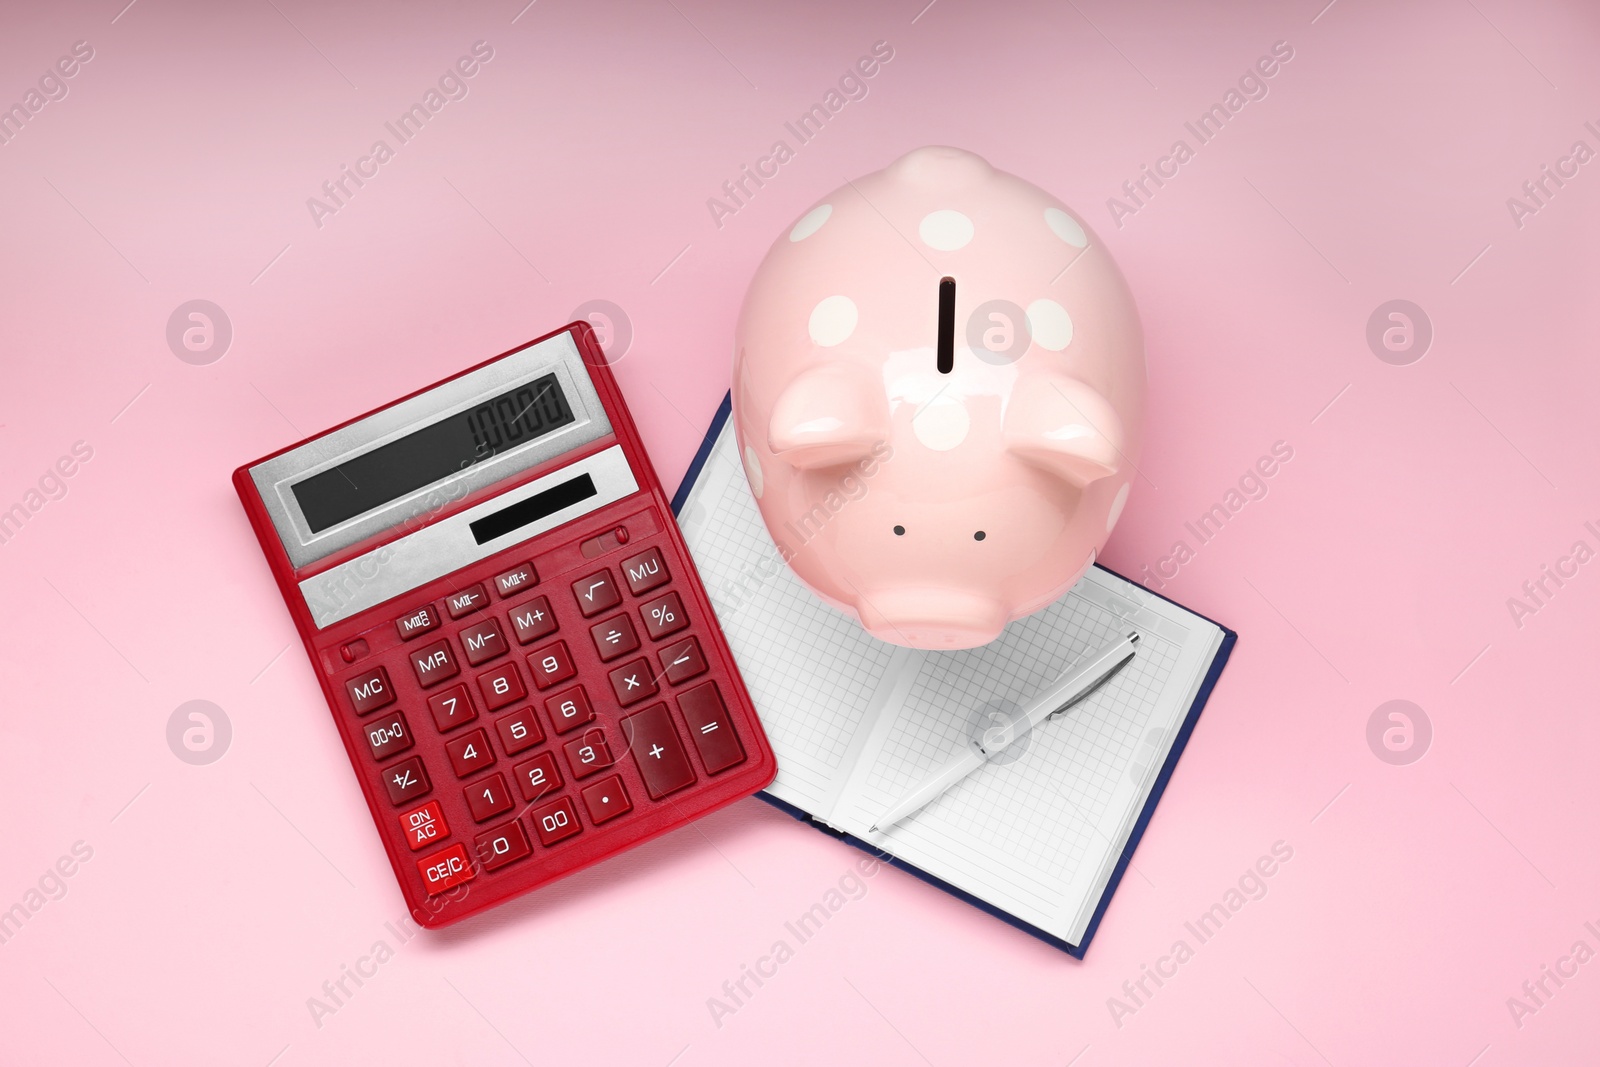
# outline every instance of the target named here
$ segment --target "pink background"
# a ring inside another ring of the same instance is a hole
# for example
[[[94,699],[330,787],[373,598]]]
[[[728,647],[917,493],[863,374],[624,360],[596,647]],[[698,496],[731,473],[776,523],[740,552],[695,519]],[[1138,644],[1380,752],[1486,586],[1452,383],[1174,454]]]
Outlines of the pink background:
[[[1600,564],[1589,563],[1519,628],[1506,603],[1600,519],[1595,432],[1600,163],[1590,163],[1519,229],[1505,201],[1600,123],[1599,14],[1585,3],[1323,1],[1210,5],[899,3],[770,6],[701,0],[342,6],[116,0],[25,6],[0,34],[0,104],[19,99],[79,39],[95,56],[0,153],[1,508],[17,502],[80,439],[94,454],[0,551],[4,910],[81,839],[94,853],[0,950],[0,1061],[23,1063],[801,1063],[1593,1063],[1600,962],[1587,962],[1535,1012],[1515,1019],[1506,1001],[1600,925],[1596,692]],[[383,926],[405,911],[315,683],[227,479],[233,467],[562,324],[587,299],[625,307],[636,336],[616,370],[666,484],[676,484],[728,383],[730,333],[746,280],[771,239],[826,191],[923,143],[959,144],[1056,192],[1088,218],[1128,274],[1148,328],[1151,398],[1143,474],[1103,562],[1128,574],[1155,563],[1278,440],[1295,455],[1163,591],[1239,630],[1242,639],[1083,964],[889,869],[719,1027],[706,1006],[856,862],[857,853],[754,801],[454,929],[400,943]],[[745,208],[716,227],[705,203],[881,39],[895,57]],[[495,58],[336,215],[315,226],[305,203],[480,39]],[[1120,230],[1104,205],[1280,39],[1294,60]],[[1364,340],[1372,310],[1399,297],[1425,309],[1436,337],[1420,363],[1381,363]],[[167,317],[193,297],[223,306],[235,336],[221,361],[194,367],[167,348]],[[220,762],[191,767],[167,749],[167,718],[193,698],[224,708],[234,737]],[[1368,748],[1367,719],[1389,699],[1415,701],[1433,725],[1425,757],[1396,767]],[[1184,929],[1280,840],[1294,857],[1205,945]],[[382,938],[396,954],[319,1029],[305,1003]],[[1107,1005],[1182,937],[1195,954],[1130,1016]]]

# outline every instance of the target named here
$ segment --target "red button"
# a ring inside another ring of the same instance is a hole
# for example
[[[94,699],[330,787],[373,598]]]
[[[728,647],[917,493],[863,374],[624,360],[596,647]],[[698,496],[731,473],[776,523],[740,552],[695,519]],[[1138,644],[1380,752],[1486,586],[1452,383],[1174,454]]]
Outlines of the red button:
[[[495,577],[496,590],[502,598],[508,598],[537,583],[537,576],[531,563],[524,563]]]
[[[503,775],[497,773],[489,776],[465,788],[464,793],[473,818],[476,822],[482,822],[509,809],[514,805]]]
[[[457,777],[466,777],[493,764],[495,760],[495,756],[490,746],[487,734],[481,728],[448,742],[445,747]]]
[[[436,642],[418,649],[414,649],[410,654],[413,667],[420,684],[425,687],[433,685],[459,674],[459,667],[450,649],[448,639],[441,639]]]
[[[593,727],[580,736],[566,743],[565,750],[568,761],[573,770],[575,779],[584,779],[614,764],[614,758],[602,730]]]
[[[714,774],[742,762],[746,758],[742,745],[729,720],[725,706],[714,682],[707,682],[677,696],[677,701],[689,728],[689,732],[709,773]]]
[[[620,777],[611,776],[584,788],[581,793],[592,823],[598,825],[631,811],[632,806]]]
[[[542,845],[548,847],[580,832],[582,828],[570,797],[563,797],[530,812],[529,818]]]
[[[410,749],[414,741],[403,714],[398,711],[382,720],[374,720],[365,724],[362,728],[374,759],[382,761]]]
[[[658,652],[664,675],[669,682],[674,685],[704,673],[708,668],[696,638],[690,637],[682,641],[677,642]]]
[[[431,786],[420,757],[413,757],[383,770],[383,779],[392,803],[398,806],[427,793]]]
[[[446,607],[451,619],[458,619],[482,608],[488,601],[488,595],[482,584],[480,583],[445,598]]]
[[[528,653],[527,659],[535,686],[541,690],[549,688],[574,676],[576,672],[567,647],[563,641],[557,641]]]
[[[527,761],[517,764],[513,769],[513,774],[525,801],[536,801],[561,786],[562,779],[552,753],[544,752]]]
[[[387,674],[383,667],[379,666],[365,673],[347,680],[345,686],[353,707],[358,715],[364,715],[387,705],[396,699]]]
[[[590,629],[591,636],[602,662],[608,662],[636,650],[640,643],[628,614],[622,614],[594,625]]]
[[[493,871],[530,854],[532,848],[520,823],[514,821],[505,824],[477,837],[475,843],[478,857],[485,871]]]
[[[411,850],[415,851],[444,839],[450,834],[438,801],[431,800],[425,804],[406,812],[399,816],[401,826]]]
[[[641,606],[639,611],[651,640],[658,640],[687,626],[688,622],[680,597],[676,592],[670,592]]]
[[[617,700],[621,705],[626,706],[655,695],[659,690],[648,661],[641,659],[637,659],[610,672],[609,678]]]
[[[460,637],[469,665],[477,666],[506,653],[508,646],[501,633],[497,622],[491,619],[461,631]]]
[[[586,617],[591,617],[614,606],[620,602],[620,595],[608,569],[603,569],[572,583],[571,587],[581,612]]]
[[[545,703],[557,734],[563,734],[593,720],[595,716],[583,686],[579,685],[547,697]]]
[[[625,579],[631,592],[636,596],[641,595],[669,581],[671,576],[666,567],[657,548],[651,548],[624,561],[621,565]]]
[[[545,739],[543,729],[531,707],[526,707],[514,713],[496,720],[495,725],[503,749],[507,755],[514,755],[538,744]]]
[[[664,703],[657,703],[622,720],[623,734],[628,748],[644,779],[649,797],[657,799],[693,783],[695,775]]]
[[[526,689],[514,662],[509,662],[479,676],[477,681],[487,709],[492,711],[518,701],[526,695]]]
[[[438,626],[440,620],[432,605],[424,605],[407,615],[395,620],[396,629],[402,640],[410,640],[432,630]]]
[[[459,843],[418,861],[417,865],[429,895],[435,895],[475,878],[475,872],[463,844]]]
[[[558,623],[552,611],[547,597],[541,596],[511,610],[509,615],[518,643],[524,645],[532,643],[558,630]]]
[[[458,684],[428,697],[427,703],[440,732],[446,732],[476,719],[477,712],[471,701],[465,686]]]

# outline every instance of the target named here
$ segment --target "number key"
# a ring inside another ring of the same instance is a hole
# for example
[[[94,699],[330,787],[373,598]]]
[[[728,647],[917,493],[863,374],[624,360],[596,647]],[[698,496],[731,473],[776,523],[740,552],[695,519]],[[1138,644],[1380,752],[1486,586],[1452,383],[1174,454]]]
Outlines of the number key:
[[[528,653],[527,659],[535,686],[541,690],[547,689],[574,676],[576,671],[567,647],[563,641],[557,641]]]
[[[545,739],[543,730],[531,707],[525,707],[517,712],[498,719],[495,724],[503,749],[507,755],[513,755],[539,744]]]
[[[542,845],[548,847],[577,833],[582,829],[570,797],[563,797],[530,812],[529,818]]]
[[[493,871],[530,854],[531,847],[520,823],[513,820],[476,838],[475,845],[480,862],[486,871]]]
[[[555,726],[556,734],[563,734],[593,720],[595,716],[583,686],[579,685],[545,698],[546,707]]]
[[[575,778],[581,780],[614,764],[614,758],[606,741],[603,731],[598,728],[592,728],[565,745],[565,752]]]
[[[464,793],[474,821],[482,822],[509,809],[514,805],[503,775],[494,774],[465,788]]]
[[[496,758],[490,746],[487,734],[481,728],[447,743],[445,747],[457,776],[464,778],[494,763]]]
[[[464,685],[458,684],[429,697],[427,702],[439,732],[446,732],[476,719],[477,712]]]
[[[515,765],[513,773],[525,801],[533,802],[548,794],[562,785],[562,779],[552,753],[544,752],[529,760]]]
[[[508,662],[497,668],[479,676],[477,681],[487,709],[492,711],[520,700],[526,695],[526,690],[516,666],[515,662]]]

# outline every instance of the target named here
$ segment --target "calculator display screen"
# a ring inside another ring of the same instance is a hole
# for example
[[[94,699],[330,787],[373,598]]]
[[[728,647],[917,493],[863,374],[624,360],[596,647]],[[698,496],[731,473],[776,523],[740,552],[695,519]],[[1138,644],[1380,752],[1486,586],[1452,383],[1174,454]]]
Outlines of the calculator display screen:
[[[575,414],[555,375],[546,374],[289,486],[312,533],[317,533],[574,422]]]

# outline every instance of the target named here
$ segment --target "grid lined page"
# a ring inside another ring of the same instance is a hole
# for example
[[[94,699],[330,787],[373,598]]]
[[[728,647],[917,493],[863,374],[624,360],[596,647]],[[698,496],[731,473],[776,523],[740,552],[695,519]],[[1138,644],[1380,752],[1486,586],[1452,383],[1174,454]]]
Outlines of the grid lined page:
[[[917,814],[871,840],[893,854],[1069,941],[1079,937],[1190,704],[1220,632],[1215,626],[1154,598],[1123,594],[1128,582],[1092,569],[1068,595],[1044,611],[1010,625],[1001,639],[980,649],[926,654],[904,702],[873,731],[840,809],[839,825],[862,837],[877,815],[964,748],[980,728],[980,713],[991,701],[1017,708],[1073,662],[1109,643],[1133,624],[1142,633],[1138,654],[1116,676],[1066,713],[1032,732],[1015,762],[990,762]]]
[[[844,776],[838,773],[859,727],[889,673],[897,649],[868,636],[854,619],[822,602],[788,569],[763,523],[740,464],[730,419],[723,427],[678,521],[779,763],[778,778],[768,792],[809,812],[826,812]]]

